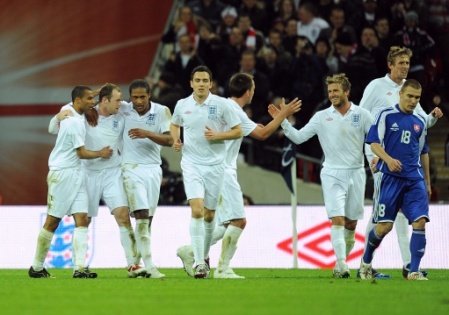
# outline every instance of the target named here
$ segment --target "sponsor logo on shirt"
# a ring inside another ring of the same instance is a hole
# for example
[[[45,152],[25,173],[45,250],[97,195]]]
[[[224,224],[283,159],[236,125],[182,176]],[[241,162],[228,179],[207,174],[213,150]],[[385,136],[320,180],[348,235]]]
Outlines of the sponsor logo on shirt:
[[[390,128],[391,131],[398,131],[399,129],[399,127],[397,123],[395,121]]]
[[[325,119],[327,120],[325,121],[333,121],[333,118],[329,117]]]

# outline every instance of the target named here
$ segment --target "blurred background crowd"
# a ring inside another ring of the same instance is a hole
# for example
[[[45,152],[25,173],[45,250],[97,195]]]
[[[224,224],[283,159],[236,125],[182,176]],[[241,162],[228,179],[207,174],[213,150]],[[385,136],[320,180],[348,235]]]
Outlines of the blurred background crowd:
[[[422,106],[427,112],[439,105],[447,118],[449,93],[447,88],[449,81],[449,0],[220,0],[188,0],[177,2],[178,6],[162,38],[163,47],[159,55],[157,76],[149,78],[154,87],[154,100],[168,106],[173,110],[177,100],[190,94],[189,75],[194,66],[205,64],[212,69],[214,76],[213,93],[227,96],[226,83],[233,73],[241,71],[253,74],[256,85],[255,94],[251,105],[246,108],[247,113],[254,121],[264,124],[270,119],[267,114],[267,104],[279,102],[281,97],[288,99],[299,97],[303,102],[302,110],[292,119],[297,128],[306,124],[315,112],[328,106],[324,80],[326,76],[341,72],[346,73],[352,84],[350,99],[353,103],[358,104],[368,83],[373,79],[384,76],[388,73],[386,58],[390,46],[405,46],[413,51],[409,76],[420,81],[423,86]],[[280,167],[279,151],[273,148],[282,147],[282,133],[277,133],[264,143],[246,139],[242,149],[245,159],[265,168],[278,171]],[[319,182],[319,161],[322,157],[322,152],[316,138],[298,147],[300,153],[312,159],[306,168],[299,167],[300,177],[306,176],[309,181]]]

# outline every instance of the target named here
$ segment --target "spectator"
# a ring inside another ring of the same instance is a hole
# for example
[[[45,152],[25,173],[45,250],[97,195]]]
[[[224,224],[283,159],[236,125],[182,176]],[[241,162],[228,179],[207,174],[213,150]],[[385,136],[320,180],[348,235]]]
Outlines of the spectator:
[[[344,32],[350,34],[354,43],[356,40],[356,32],[352,26],[346,24],[345,13],[342,7],[338,6],[334,6],[331,11],[329,17],[330,23],[330,27],[321,30],[319,37],[323,37],[328,39],[332,45],[339,35]]]
[[[207,23],[199,17],[193,15],[192,10],[189,6],[183,6],[178,9],[177,16],[170,27],[168,31],[164,34],[162,38],[162,42],[167,43],[175,43],[175,51],[178,52],[180,48],[177,44],[179,42],[179,38],[184,35],[187,35],[192,45],[192,47],[196,47],[197,42],[198,38],[198,29],[200,23]]]
[[[384,16],[376,19],[374,26],[379,42],[379,47],[383,48],[385,51],[389,51],[390,47],[395,45],[394,44],[394,40],[392,35],[390,31],[390,23],[388,19]]]
[[[320,65],[322,65],[323,71],[326,75],[330,75],[338,73],[338,59],[334,56],[332,47],[329,42],[326,38],[318,38],[315,45],[315,53],[319,61]]]
[[[186,92],[181,88],[179,84],[176,83],[176,79],[174,74],[170,72],[163,72],[160,76],[157,83],[158,93],[157,97],[154,97],[154,102],[166,105],[172,113],[176,104],[179,99],[183,98]]]
[[[268,106],[270,87],[270,82],[268,77],[262,72],[256,69],[256,57],[254,51],[250,50],[246,50],[241,54],[240,65],[240,71],[252,75],[255,83],[256,88],[254,93],[253,100],[250,105],[252,109],[253,117],[254,121],[260,121],[263,116],[268,115]]]
[[[182,88],[184,92],[184,96],[188,96],[191,92],[190,83],[190,74],[193,69],[197,66],[203,64],[203,61],[199,58],[195,52],[193,45],[190,39],[189,35],[185,34],[180,36],[178,40],[179,50],[176,54],[172,54],[172,55],[165,65],[165,70],[174,74],[177,82]]]
[[[293,0],[280,0],[277,5],[277,14],[275,18],[279,19],[280,21],[285,22],[292,18],[295,18],[296,14],[296,8],[295,4]]]
[[[395,45],[402,46],[409,48],[413,51],[413,54],[410,63],[410,68],[408,78],[413,78],[420,82],[425,92],[427,90],[427,86],[425,68],[426,60],[429,59],[433,51],[435,44],[434,40],[430,37],[428,33],[418,27],[418,17],[417,13],[413,11],[409,11],[404,15],[405,24],[403,28],[395,34],[394,39]]]
[[[320,33],[324,29],[329,28],[329,24],[325,20],[321,18],[316,16],[316,7],[311,3],[307,2],[300,5],[298,11],[298,15],[299,21],[297,25],[297,33],[299,36],[303,36],[307,37],[310,42],[314,44]]]
[[[252,49],[256,51],[256,52],[263,46],[264,42],[264,36],[260,31],[255,29],[252,25],[252,21],[249,15],[245,13],[241,13],[238,19],[238,27],[242,32],[245,39],[245,45],[247,49]]]
[[[219,35],[223,42],[227,42],[229,40],[229,36],[231,32],[232,28],[237,26],[237,19],[238,15],[236,10],[235,8],[231,6],[227,6],[221,13],[221,22],[217,29],[217,34]]]
[[[284,38],[283,39],[283,45],[286,51],[290,53],[293,57],[296,53],[296,44],[298,36],[297,31],[297,25],[298,23],[296,19],[290,19],[286,22]]]
[[[188,3],[195,15],[201,17],[211,24],[212,28],[215,30],[221,22],[221,12],[226,6],[218,0],[195,0]]]
[[[261,31],[265,34],[268,30],[267,26],[268,24],[267,14],[264,8],[259,4],[257,0],[243,0],[239,10],[239,16],[245,15],[248,16],[251,21],[254,28]]]

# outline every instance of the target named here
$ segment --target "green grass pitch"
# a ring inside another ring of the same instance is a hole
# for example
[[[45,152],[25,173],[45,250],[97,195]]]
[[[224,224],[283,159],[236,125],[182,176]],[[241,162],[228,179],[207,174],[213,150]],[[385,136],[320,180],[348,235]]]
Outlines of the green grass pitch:
[[[429,270],[429,281],[407,281],[402,279],[400,270],[391,270],[385,271],[393,276],[392,280],[363,281],[357,280],[353,269],[351,279],[332,279],[330,270],[253,269],[237,269],[236,272],[247,277],[245,280],[202,279],[198,280],[190,278],[180,269],[161,269],[167,275],[167,279],[127,279],[125,269],[97,269],[99,279],[72,279],[70,269],[51,269],[53,279],[29,279],[26,270],[0,270],[0,315],[11,314],[104,314],[111,315],[146,314],[150,315],[161,314],[206,314],[210,315],[231,314],[271,314],[275,315],[294,314],[360,314],[364,315],[373,314],[379,315],[394,314],[419,314],[424,315],[449,314],[449,270]]]

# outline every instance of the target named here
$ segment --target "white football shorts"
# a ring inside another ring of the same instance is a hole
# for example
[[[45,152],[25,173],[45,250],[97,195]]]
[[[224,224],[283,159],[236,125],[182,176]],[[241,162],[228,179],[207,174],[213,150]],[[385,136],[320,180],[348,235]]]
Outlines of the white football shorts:
[[[330,218],[338,216],[343,216],[351,220],[359,220],[363,218],[364,208],[364,198],[365,192],[366,174],[364,168],[352,169],[329,169],[323,168],[321,172],[321,181],[325,205],[328,217]]]
[[[216,214],[217,218],[216,221],[219,225],[227,223],[232,220],[237,219],[242,219],[246,217],[244,209],[244,204],[242,191],[237,179],[237,171],[234,169],[229,168],[225,169],[223,185],[221,192],[218,202]]]
[[[92,170],[86,170],[86,185],[89,199],[88,212],[88,217],[96,217],[98,213],[100,199],[102,199],[109,209],[111,213],[115,209],[119,207],[128,207],[127,197],[124,188],[123,179],[121,169],[117,167],[118,168],[108,168],[100,171]]]
[[[222,189],[224,173],[224,164],[210,165],[205,165],[189,164],[181,162],[181,166],[183,175],[183,182],[187,200],[199,198],[203,199],[204,207],[210,210],[214,210],[217,208],[218,198]]]
[[[149,215],[153,217],[159,200],[162,177],[162,170],[159,164],[150,164],[146,165],[142,164],[124,164],[122,167],[122,171],[125,189],[128,200],[129,207],[131,212],[138,210],[149,210]]]
[[[66,215],[69,215],[77,213],[87,213],[88,205],[88,198],[84,180],[84,171],[79,168],[67,168],[69,169],[57,170],[50,170],[47,177],[48,192],[47,197],[48,214],[58,218],[62,218]]]

